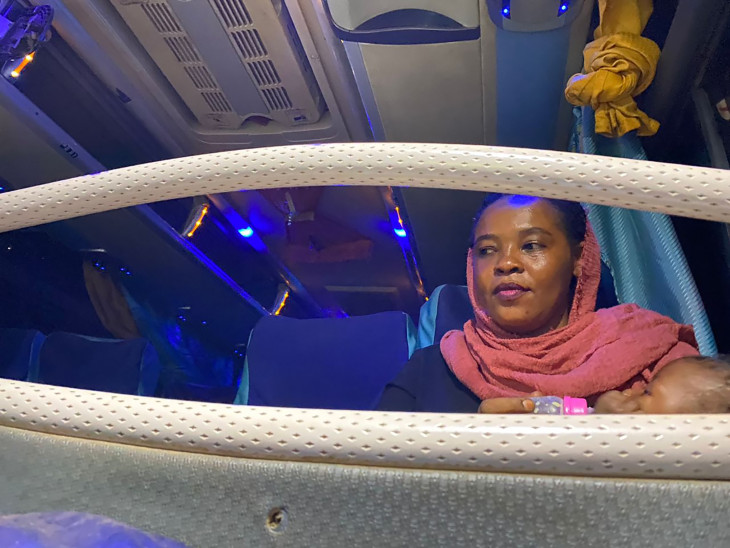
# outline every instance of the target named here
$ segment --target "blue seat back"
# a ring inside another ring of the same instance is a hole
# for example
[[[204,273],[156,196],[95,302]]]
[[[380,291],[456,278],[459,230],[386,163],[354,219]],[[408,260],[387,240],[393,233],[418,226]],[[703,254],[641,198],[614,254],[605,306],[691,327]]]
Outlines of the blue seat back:
[[[386,384],[394,379],[415,348],[416,344],[415,328],[409,317],[401,312],[386,312],[367,316],[302,320],[276,316],[268,316],[261,319],[252,331],[247,350],[246,363],[236,402],[252,405],[336,409],[374,409]]]
[[[162,391],[161,396],[165,398],[176,399],[180,400],[230,404],[234,402],[237,390],[237,386],[212,386],[181,382],[173,382],[165,385]]]
[[[41,348],[46,337],[40,331],[27,329],[9,329],[0,329],[0,377],[15,380],[27,380],[30,370],[36,370]]]
[[[146,339],[119,340],[94,338],[69,333],[57,332],[48,336],[41,349],[38,369],[30,374],[28,380],[52,385],[127,394],[154,395],[160,373],[160,364],[155,351]]]

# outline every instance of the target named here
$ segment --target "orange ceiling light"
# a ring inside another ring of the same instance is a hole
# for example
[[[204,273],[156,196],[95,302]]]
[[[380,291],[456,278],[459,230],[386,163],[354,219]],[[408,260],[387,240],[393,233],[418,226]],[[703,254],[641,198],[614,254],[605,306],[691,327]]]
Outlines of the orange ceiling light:
[[[280,315],[287,302],[289,298],[290,294],[290,293],[288,289],[284,294],[284,295],[279,305],[274,313],[274,315]]]
[[[34,60],[35,52],[30,54],[26,55],[19,65],[10,73],[13,78],[18,78],[23,70],[28,64]]]
[[[209,205],[205,204],[200,211],[196,220],[189,232],[188,232],[186,237],[191,238],[202,224],[204,218],[207,214],[209,210]]]

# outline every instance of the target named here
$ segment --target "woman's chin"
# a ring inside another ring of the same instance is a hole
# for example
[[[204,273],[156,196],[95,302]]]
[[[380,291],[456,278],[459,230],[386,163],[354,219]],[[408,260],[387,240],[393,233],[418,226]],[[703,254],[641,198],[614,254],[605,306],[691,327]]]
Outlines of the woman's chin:
[[[523,317],[516,318],[507,316],[507,317],[494,315],[492,318],[496,325],[507,332],[522,336],[529,336],[533,333],[539,331],[540,327],[533,322]]]

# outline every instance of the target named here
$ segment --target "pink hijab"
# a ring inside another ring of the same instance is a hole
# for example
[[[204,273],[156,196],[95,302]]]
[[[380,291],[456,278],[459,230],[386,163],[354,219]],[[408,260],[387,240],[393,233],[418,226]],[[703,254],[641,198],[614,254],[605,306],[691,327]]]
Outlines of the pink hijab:
[[[469,295],[475,314],[475,319],[468,321],[461,331],[450,331],[440,340],[441,351],[450,368],[460,381],[481,399],[527,395],[536,390],[548,395],[588,397],[612,390],[644,385],[664,366],[675,359],[699,354],[692,326],[678,324],[669,318],[631,304],[595,311],[601,268],[600,249],[592,228],[588,224],[581,259],[582,271],[577,283],[567,326],[536,337],[521,338],[500,328],[477,303],[471,249],[467,261],[467,280]]]

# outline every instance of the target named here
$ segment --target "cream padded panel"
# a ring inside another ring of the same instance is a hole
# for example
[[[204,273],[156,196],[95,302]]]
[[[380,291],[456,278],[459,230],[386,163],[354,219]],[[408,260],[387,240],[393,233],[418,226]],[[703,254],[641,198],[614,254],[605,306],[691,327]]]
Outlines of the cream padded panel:
[[[730,528],[726,519],[730,508],[730,483],[723,482],[642,481],[403,470],[252,460],[155,450],[31,433],[0,426],[0,513],[71,510],[99,513],[147,531],[170,536],[194,546],[226,547],[307,546],[317,547],[370,546],[407,547],[474,546],[520,547],[557,546],[565,547],[610,546],[713,547],[730,546]],[[273,509],[286,508],[283,524],[275,533],[267,526],[267,517]]]
[[[264,459],[318,461],[383,466],[601,476],[718,479],[730,479],[730,416],[631,416],[598,415],[586,417],[530,415],[523,416],[414,414],[267,408],[197,403],[85,391],[11,381],[0,381],[0,424],[51,433],[175,450]]]
[[[535,150],[457,145],[423,144],[368,143],[309,145],[242,150],[176,159],[131,167],[20,190],[4,194],[0,207],[0,232],[133,205],[189,196],[238,190],[320,185],[404,185],[419,187],[514,192],[628,207],[726,222],[730,221],[730,171],[597,156]]]

